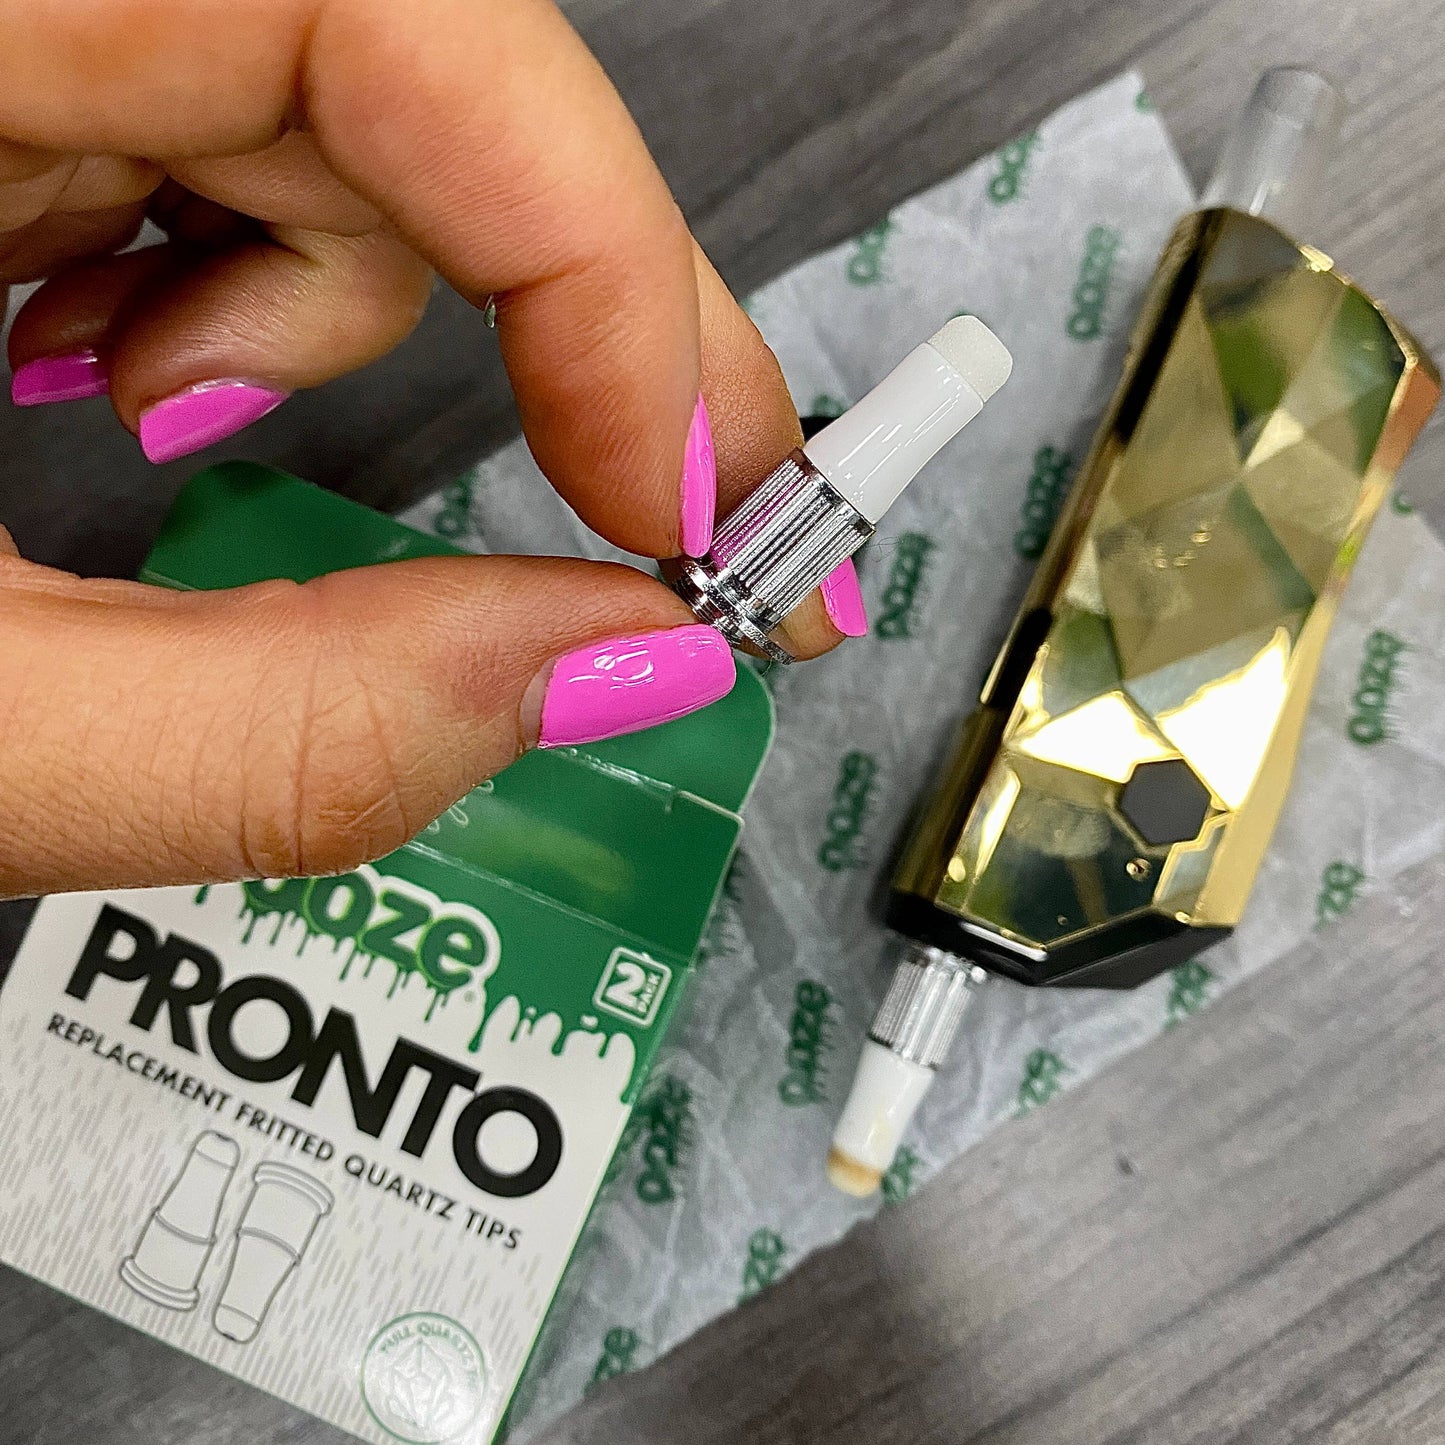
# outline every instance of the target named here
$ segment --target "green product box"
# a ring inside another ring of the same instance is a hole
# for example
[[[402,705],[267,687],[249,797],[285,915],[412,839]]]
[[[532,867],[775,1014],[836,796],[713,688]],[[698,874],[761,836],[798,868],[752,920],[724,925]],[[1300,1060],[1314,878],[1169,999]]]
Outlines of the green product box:
[[[497,1432],[695,956],[741,830],[740,814],[772,737],[771,701],[752,671],[742,667],[731,695],[702,712],[644,733],[581,747],[529,754],[463,799],[392,855],[340,877],[58,896],[42,902],[0,996],[0,1155],[9,1165],[0,1208],[0,1259],[369,1441],[485,1445]],[[198,475],[179,499],[141,575],[160,586],[211,589],[455,550],[374,512],[275,471],[236,463]]]

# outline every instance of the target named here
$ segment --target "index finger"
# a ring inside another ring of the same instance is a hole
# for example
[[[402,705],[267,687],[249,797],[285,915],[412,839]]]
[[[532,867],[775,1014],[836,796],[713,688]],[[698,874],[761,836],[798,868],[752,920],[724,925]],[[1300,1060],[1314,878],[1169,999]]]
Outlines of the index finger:
[[[340,177],[377,208],[465,296],[479,305],[495,294],[501,345],[528,440],[540,465],[589,525],[628,550],[662,557],[679,551],[682,450],[698,396],[698,304],[689,233],[631,118],[596,61],[549,0],[252,0],[0,0],[0,47],[9,74],[0,97],[0,136],[48,149],[155,157],[236,154],[261,149],[289,126],[305,124]]]

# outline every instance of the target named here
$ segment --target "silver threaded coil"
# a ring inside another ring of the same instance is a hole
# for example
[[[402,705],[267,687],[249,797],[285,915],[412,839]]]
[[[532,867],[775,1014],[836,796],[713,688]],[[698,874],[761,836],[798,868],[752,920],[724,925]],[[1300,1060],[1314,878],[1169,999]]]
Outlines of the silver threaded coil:
[[[800,449],[790,454],[717,528],[710,553],[702,559],[685,559],[674,589],[702,621],[714,626],[734,643],[750,643],[779,663],[795,659],[769,635],[829,573],[871,537],[874,526],[837,492]]]
[[[946,1057],[975,987],[987,977],[985,970],[945,950],[910,942],[870,1029],[870,1038],[905,1060],[935,1069]]]

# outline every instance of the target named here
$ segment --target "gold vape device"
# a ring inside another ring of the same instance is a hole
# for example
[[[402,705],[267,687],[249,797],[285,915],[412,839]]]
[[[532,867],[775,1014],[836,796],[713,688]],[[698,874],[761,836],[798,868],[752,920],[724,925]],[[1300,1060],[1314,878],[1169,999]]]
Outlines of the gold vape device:
[[[1117,389],[1016,619],[893,878],[887,920],[910,944],[872,1031],[829,1166],[836,1184],[862,1193],[874,1186],[952,1037],[973,984],[990,971],[1030,985],[1130,988],[1211,945],[1239,922],[1284,801],[1320,657],[1350,570],[1400,463],[1439,397],[1439,375],[1414,338],[1321,254],[1279,228],[1331,144],[1341,106],[1333,87],[1307,71],[1267,72],[1198,212],[1183,219],[1162,256]]]

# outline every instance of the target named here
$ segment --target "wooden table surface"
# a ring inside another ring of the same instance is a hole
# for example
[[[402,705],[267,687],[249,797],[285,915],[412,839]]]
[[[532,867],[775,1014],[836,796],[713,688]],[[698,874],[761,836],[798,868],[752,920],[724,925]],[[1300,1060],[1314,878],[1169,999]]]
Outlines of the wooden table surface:
[[[545,1436],[548,1445],[988,1443],[992,1445],[1263,1445],[1445,1442],[1445,947],[1445,860],[1415,872],[1398,895],[1367,896],[1349,917],[1173,1033],[1029,1117],[1000,1129],[923,1190],[647,1370],[613,1381]],[[1315,240],[1388,302],[1438,355],[1445,354],[1445,2],[1430,0],[576,0],[568,8],[623,89],[701,238],[739,294],[849,233],[1129,64],[1139,68],[1196,179],[1261,67],[1291,60],[1317,65],[1343,80],[1354,105]],[[0,1271],[0,1441],[8,1445],[340,1445],[339,1433],[11,1272]],[[441,297],[415,342],[358,380],[291,403],[247,437],[250,453],[377,500],[400,501],[512,425],[494,359],[454,301]],[[97,405],[85,417],[0,413],[0,512],[30,555],[91,571],[130,570],[185,469],[145,469]],[[1436,419],[1404,475],[1417,498],[1445,474],[1445,426]],[[24,908],[0,911],[0,943],[17,935]]]

